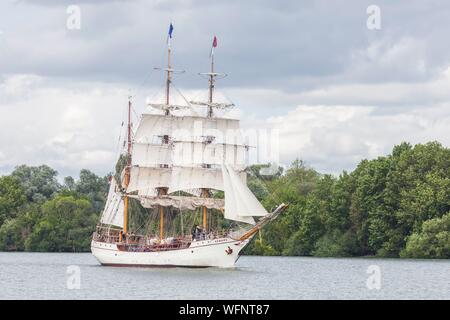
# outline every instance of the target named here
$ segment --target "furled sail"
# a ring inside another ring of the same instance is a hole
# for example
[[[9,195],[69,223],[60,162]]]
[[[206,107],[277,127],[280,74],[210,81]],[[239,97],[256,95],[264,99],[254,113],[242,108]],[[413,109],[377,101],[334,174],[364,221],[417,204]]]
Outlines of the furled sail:
[[[119,226],[117,227],[123,227],[123,221],[124,205],[121,194],[118,192],[116,183],[114,177],[112,177],[108,194],[104,210],[103,210],[100,222],[107,225]]]
[[[264,207],[260,203],[248,188],[242,181],[233,169],[232,167],[227,164],[222,164],[222,171],[225,193],[225,218],[254,224],[253,216],[264,216],[268,214]]]
[[[157,206],[169,207],[169,206],[180,209],[185,210],[194,210],[200,207],[205,207],[209,209],[213,209],[224,210],[224,199],[208,198],[195,197],[183,196],[178,196],[166,195],[164,196],[152,197],[132,196],[130,197],[139,199],[143,207],[150,208]]]

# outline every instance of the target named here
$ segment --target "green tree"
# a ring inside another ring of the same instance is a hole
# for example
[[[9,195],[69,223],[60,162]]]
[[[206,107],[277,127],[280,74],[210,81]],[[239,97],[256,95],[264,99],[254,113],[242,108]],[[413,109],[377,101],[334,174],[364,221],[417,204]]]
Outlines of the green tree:
[[[406,248],[401,253],[401,257],[410,258],[441,258],[446,259],[450,258],[450,211],[446,214],[439,218],[435,218],[425,221],[419,231],[414,233],[407,237]]]
[[[29,205],[15,218],[11,218],[5,221],[0,227],[0,251],[25,251],[25,242],[28,237],[31,233],[36,222],[40,219],[40,205]]]
[[[33,167],[22,165],[15,168],[11,175],[18,180],[23,189],[28,201],[33,202],[42,203],[51,198],[59,191],[61,187],[56,178],[58,172],[46,165],[42,165],[37,167]]]
[[[98,216],[93,210],[91,203],[87,199],[77,198],[70,196],[56,196],[55,198],[46,202],[42,206],[42,217],[35,225],[32,232],[25,242],[25,248],[29,251],[50,251],[54,252],[73,251],[88,251],[89,247],[91,235],[95,228]]]
[[[70,176],[68,176],[64,178],[64,182],[63,187],[67,190],[72,191],[76,189],[76,183],[74,178]]]
[[[19,182],[15,177],[9,176],[0,177],[0,227],[7,218],[13,218],[16,216],[18,208],[24,204],[26,200],[23,190]]]
[[[406,142],[394,147],[391,154],[371,160],[362,160],[352,173],[344,172],[337,177],[325,174],[320,174],[300,160],[295,160],[287,170],[271,165],[250,166],[247,184],[269,212],[282,202],[290,204],[288,208],[278,219],[271,223],[255,237],[244,252],[248,254],[274,255],[354,256],[371,255],[394,257],[448,257],[448,218],[450,210],[450,150],[435,142],[412,146]],[[82,170],[77,181],[67,176],[61,188],[56,179],[56,171],[46,166],[35,167],[19,166],[10,176],[0,177],[0,250],[67,251],[81,251],[89,249],[90,236],[104,203],[108,187],[107,177],[100,177],[87,170]],[[151,211],[144,209],[136,199],[130,199],[130,228],[154,230],[158,225],[145,224]],[[224,227],[230,227],[230,221],[224,220],[221,214],[214,212],[209,220]],[[126,161],[126,156],[122,156],[117,163],[115,175],[119,180]],[[201,223],[186,217],[185,226]],[[178,226],[180,215],[176,214],[171,218]],[[215,192],[214,197],[223,198],[223,192]],[[200,215],[192,215],[194,220]]]
[[[75,187],[76,192],[87,197],[90,200],[93,207],[96,212],[100,212],[103,208],[106,198],[108,190],[109,183],[107,177],[100,177],[88,170],[82,169],[80,172],[79,180],[76,182]]]
[[[268,210],[272,210],[278,205],[283,202],[289,204],[287,210],[276,220],[265,228],[263,234],[266,245],[270,247],[270,254],[304,255],[310,252],[309,247],[302,241],[310,241],[302,235],[309,232],[309,227],[315,226],[316,217],[305,210],[307,201],[308,194],[313,191],[320,179],[320,174],[308,167],[301,160],[295,160],[284,175],[266,182],[267,189],[269,192],[268,196],[263,200],[263,204]]]

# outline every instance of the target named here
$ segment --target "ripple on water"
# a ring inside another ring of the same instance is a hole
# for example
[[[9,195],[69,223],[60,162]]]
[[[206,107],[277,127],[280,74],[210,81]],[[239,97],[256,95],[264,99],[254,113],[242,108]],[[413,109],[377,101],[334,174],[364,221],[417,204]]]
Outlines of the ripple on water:
[[[100,266],[90,253],[0,253],[0,299],[450,299],[450,260],[418,260],[346,258],[274,257],[241,257],[235,268],[228,269],[210,268],[195,269],[183,268],[120,268]],[[68,290],[67,285],[67,268],[70,264],[80,266],[81,278],[81,287],[77,290]],[[381,290],[369,290],[365,284],[369,275],[366,269],[371,265],[379,266],[381,273]]]

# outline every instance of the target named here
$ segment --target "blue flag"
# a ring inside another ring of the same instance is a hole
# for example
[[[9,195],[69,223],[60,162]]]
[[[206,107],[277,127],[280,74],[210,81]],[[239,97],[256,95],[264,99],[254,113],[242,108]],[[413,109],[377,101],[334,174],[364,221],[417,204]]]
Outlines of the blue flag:
[[[173,27],[172,23],[170,23],[168,34],[169,37],[172,38],[172,33],[174,28]]]

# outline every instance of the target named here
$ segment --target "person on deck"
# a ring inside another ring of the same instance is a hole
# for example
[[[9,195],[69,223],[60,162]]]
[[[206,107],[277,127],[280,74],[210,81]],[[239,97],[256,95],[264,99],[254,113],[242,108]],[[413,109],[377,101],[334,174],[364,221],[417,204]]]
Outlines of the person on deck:
[[[193,239],[198,240],[202,240],[203,234],[203,229],[199,226],[197,225],[194,230],[193,233]]]

